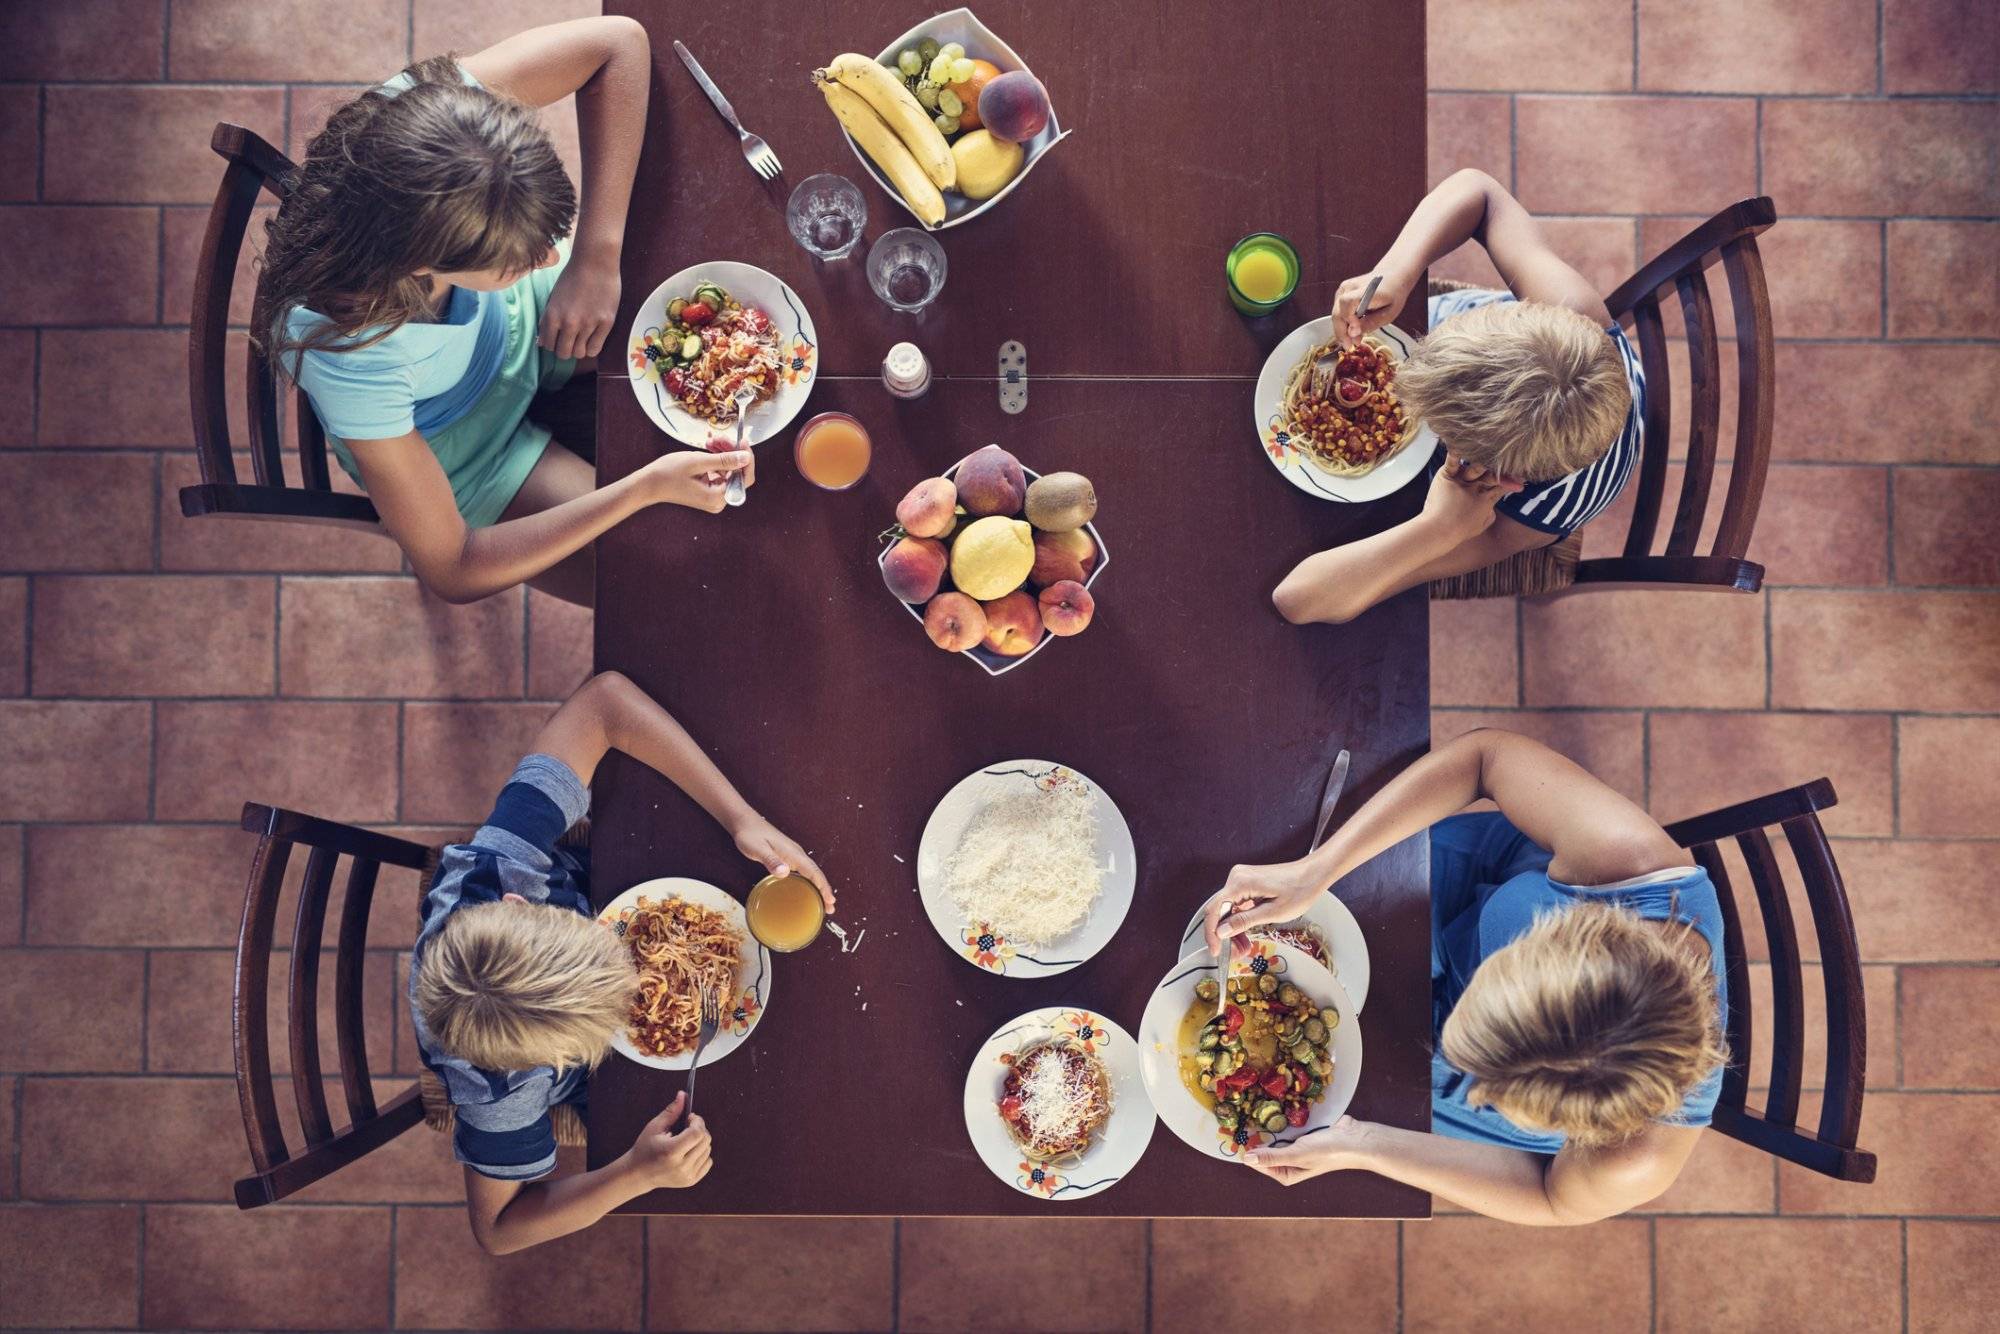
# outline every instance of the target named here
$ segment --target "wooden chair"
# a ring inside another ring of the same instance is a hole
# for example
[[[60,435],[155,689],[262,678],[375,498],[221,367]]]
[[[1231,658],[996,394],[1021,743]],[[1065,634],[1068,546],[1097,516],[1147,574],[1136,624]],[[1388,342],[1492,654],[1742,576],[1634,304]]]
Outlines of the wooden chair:
[[[245,804],[241,826],[261,837],[251,866],[236,957],[232,1006],[236,1081],[254,1172],[234,1183],[238,1208],[249,1209],[285,1198],[380,1147],[424,1119],[424,1109],[415,1083],[379,1107],[375,1101],[365,1037],[363,977],[368,919],[379,869],[384,863],[426,872],[436,864],[434,851],[414,842],[263,805]],[[287,1144],[279,1120],[269,1054],[267,988],[277,908],[293,849],[299,844],[309,849],[292,927],[287,1015],[292,1088],[304,1145],[296,1156]],[[319,1048],[319,973],[324,925],[337,862],[349,858],[335,953],[334,1017],[340,1077],[349,1124],[336,1133],[326,1098]]]
[[[189,377],[196,449],[203,482],[180,490],[182,515],[334,524],[380,531],[377,512],[366,497],[333,490],[324,431],[301,390],[293,407],[301,485],[288,485],[284,472],[277,406],[282,382],[271,362],[253,344],[247,352],[248,445],[254,484],[239,483],[230,429],[224,367],[233,279],[244,238],[262,193],[284,200],[295,165],[255,133],[227,122],[216,125],[210,145],[228,163],[211,210],[197,265],[189,345]]]
[[[1728,1002],[1725,1026],[1730,1058],[1712,1125],[1717,1131],[1783,1159],[1840,1180],[1863,1183],[1875,1180],[1876,1155],[1856,1147],[1865,1089],[1866,1044],[1865,1005],[1858,945],[1846,893],[1817,813],[1837,803],[1831,782],[1822,779],[1667,826],[1666,832],[1707,870],[1717,889],[1725,923],[1724,946]],[[1822,1103],[1816,1131],[1797,1127],[1805,1048],[1803,969],[1789,895],[1767,829],[1780,827],[1799,869],[1818,944],[1824,983],[1827,1045]],[[1734,838],[1745,861],[1760,912],[1772,975],[1771,1062],[1768,1093],[1761,1113],[1748,1108],[1753,1018],[1742,919],[1718,845]]]
[[[365,1041],[363,979],[367,925],[379,870],[383,863],[419,871],[418,903],[428,890],[440,850],[390,836],[265,805],[245,804],[242,827],[261,836],[249,877],[236,960],[232,1006],[237,1085],[254,1172],[235,1183],[235,1199],[246,1210],[283,1199],[377,1149],[421,1121],[435,1131],[452,1133],[455,1113],[441,1081],[429,1070],[380,1108],[374,1101]],[[308,854],[292,930],[287,1016],[293,1091],[305,1140],[302,1153],[293,1157],[281,1131],[269,1056],[267,988],[278,903],[294,845],[305,845]],[[319,1056],[318,981],[322,935],[337,863],[349,857],[335,957],[335,1033],[349,1125],[335,1133],[324,1092]],[[559,1146],[581,1147],[588,1131],[575,1105],[551,1108],[552,1131]],[[583,821],[563,841],[587,842],[588,821]],[[401,905],[414,915],[419,903]]]
[[[1631,481],[1636,503],[1623,549],[1616,557],[1579,559],[1580,535],[1509,559],[1489,569],[1432,583],[1433,599],[1639,587],[1754,592],[1761,588],[1764,567],[1744,559],[1759,508],[1770,457],[1774,374],[1770,306],[1756,238],[1777,222],[1772,200],[1763,196],[1739,202],[1714,215],[1653,258],[1606,299],[1610,314],[1633,333],[1646,379],[1644,451]],[[1706,272],[1719,262],[1724,269],[1733,312],[1738,370],[1736,433],[1728,488],[1715,537],[1705,552],[1697,551],[1715,475],[1720,416],[1720,346]],[[1665,508],[1669,457],[1676,452],[1664,301],[1678,300],[1688,347],[1691,413],[1685,436],[1685,469],[1664,551],[1654,555],[1660,516]]]

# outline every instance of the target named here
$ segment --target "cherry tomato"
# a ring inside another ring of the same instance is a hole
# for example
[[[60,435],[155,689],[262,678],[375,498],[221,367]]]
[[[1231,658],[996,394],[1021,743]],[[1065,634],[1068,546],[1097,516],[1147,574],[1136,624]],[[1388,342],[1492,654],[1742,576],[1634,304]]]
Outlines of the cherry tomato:
[[[1241,1029],[1245,1021],[1245,1017],[1241,1009],[1236,1005],[1232,1003],[1225,1006],[1225,1021],[1223,1029],[1224,1038],[1234,1037]]]
[[[1258,1083],[1259,1088],[1267,1095],[1273,1098],[1283,1097],[1289,1090],[1289,1081],[1282,1069],[1274,1068],[1265,1072]]]
[[[683,308],[680,315],[681,322],[690,326],[703,325],[713,318],[715,312],[711,306],[704,302],[693,302]]]
[[[685,386],[685,375],[681,369],[676,368],[668,372],[664,380],[664,386],[669,394],[678,397],[683,393]]]
[[[760,335],[768,331],[770,327],[770,319],[760,310],[752,308],[744,311],[742,321],[743,327],[753,335]]]
[[[1004,1119],[1011,1122],[1019,1120],[1021,1112],[1021,1098],[1014,1096],[1010,1096],[1002,1099],[999,1105],[1000,1112]]]
[[[1306,1123],[1309,1113],[1308,1107],[1302,1101],[1290,1105],[1286,1111],[1286,1120],[1290,1126],[1296,1128],[1301,1127]]]

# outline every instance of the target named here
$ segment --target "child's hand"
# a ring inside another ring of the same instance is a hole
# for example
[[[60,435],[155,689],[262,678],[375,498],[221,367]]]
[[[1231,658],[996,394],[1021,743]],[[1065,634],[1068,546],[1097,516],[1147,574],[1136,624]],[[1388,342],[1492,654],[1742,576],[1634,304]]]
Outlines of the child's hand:
[[[746,449],[717,454],[697,451],[677,451],[661,456],[640,470],[652,503],[673,503],[717,514],[725,507],[725,487],[730,474],[742,471],[746,487],[755,483],[754,455]]]
[[[616,263],[595,262],[575,255],[552,287],[543,315],[536,343],[561,358],[571,359],[596,356],[604,344],[616,318],[622,283]]]
[[[1470,538],[1482,532],[1494,522],[1496,505],[1503,496],[1523,490],[1523,482],[1495,474],[1483,467],[1448,456],[1446,464],[1433,477],[1423,511],[1424,516],[1463,538]]]
[[[672,1128],[687,1103],[684,1091],[644,1127],[627,1156],[632,1170],[648,1188],[687,1188],[699,1182],[712,1167],[712,1143],[702,1118],[689,1116],[687,1127],[674,1134]]]
[[[835,897],[824,874],[803,848],[760,816],[753,816],[732,832],[738,849],[745,857],[762,864],[770,874],[783,875],[797,872],[817,886],[826,909],[830,913],[835,909]]]
[[[1380,271],[1382,279],[1366,313],[1357,310],[1362,295],[1376,272],[1359,275],[1343,281],[1337,291],[1332,313],[1334,331],[1343,344],[1351,346],[1359,342],[1362,337],[1385,324],[1401,309],[1409,295],[1411,280],[1405,276],[1386,269]]]

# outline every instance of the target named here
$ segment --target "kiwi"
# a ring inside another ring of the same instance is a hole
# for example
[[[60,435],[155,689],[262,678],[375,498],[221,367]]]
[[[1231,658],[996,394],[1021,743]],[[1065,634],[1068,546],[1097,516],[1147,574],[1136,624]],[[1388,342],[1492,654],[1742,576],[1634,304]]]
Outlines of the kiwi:
[[[1077,529],[1091,521],[1097,511],[1097,500],[1092,484],[1085,476],[1072,472],[1053,472],[1040,477],[1028,486],[1025,501],[1025,515],[1035,528],[1049,532],[1065,532]]]

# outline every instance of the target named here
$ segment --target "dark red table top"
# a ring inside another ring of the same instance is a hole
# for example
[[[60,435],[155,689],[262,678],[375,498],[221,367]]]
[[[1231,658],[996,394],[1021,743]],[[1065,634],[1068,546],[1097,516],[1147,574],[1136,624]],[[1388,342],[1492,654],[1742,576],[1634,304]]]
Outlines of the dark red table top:
[[[984,0],[974,12],[1042,78],[1068,137],[992,212],[939,234],[949,262],[945,292],[920,320],[890,311],[871,295],[860,257],[883,230],[918,224],[861,168],[808,74],[842,51],[877,52],[927,15],[921,6],[864,0],[828,5],[739,0],[707,6],[652,0],[611,0],[606,10],[638,17],[651,33],[655,68],[648,132],[625,242],[626,314],[662,280],[695,261],[735,258],[767,268],[793,285],[816,315],[827,374],[874,374],[888,345],[914,333],[941,372],[992,376],[998,344],[1012,337],[1027,345],[1030,374],[1253,376],[1274,343],[1303,319],[1328,311],[1337,282],[1374,264],[1424,191],[1424,5],[1362,0],[1280,0],[1276,3],[1148,5],[1062,0]],[[782,212],[792,187],[816,172],[836,172],[861,185],[870,212],[863,247],[850,260],[818,265],[790,239]],[[1287,236],[1303,259],[1299,294],[1279,316],[1247,324],[1220,296],[1224,256],[1237,238],[1265,229]],[[736,140],[672,52],[672,40],[683,40],[732,103],[745,127],[768,140],[785,174],[767,185],[747,168]]]
[[[1258,455],[1249,382],[1279,337],[1325,308],[1338,278],[1372,264],[1423,191],[1423,7],[1292,0],[1262,7],[1145,7],[995,0],[976,11],[1044,77],[1070,138],[993,214],[941,234],[951,268],[944,295],[922,318],[893,315],[869,293],[859,260],[816,266],[790,239],[781,216],[789,184],[822,169],[849,175],[869,196],[868,238],[911,221],[855,164],[806,72],[841,50],[877,51],[922,14],[869,0],[827,8],[739,3],[716,10],[612,0],[647,24],[656,54],[653,110],[626,247],[624,319],[667,274],[703,259],[745,259],[785,277],[812,309],[826,354],[808,410],[852,412],[875,440],[872,472],[849,493],[820,493],[795,473],[791,429],[759,449],[760,480],[744,509],[713,518],[661,506],[630,518],[599,541],[596,663],[633,677],[686,723],[754,804],[809,847],[841,892],[840,921],[868,937],[846,956],[830,941],[777,960],[771,1008],[744,1049],[702,1072],[699,1108],[717,1135],[716,1168],[699,1187],[635,1200],[632,1212],[739,1214],[1258,1216],[1427,1216],[1429,1196],[1368,1174],[1342,1173],[1291,1190],[1187,1148],[1161,1124],[1139,1166],[1110,1191],[1058,1205],[1028,1197],[991,1175],[968,1143],[961,1104],[966,1064],[987,1036],[1019,1013],[1053,1004],[1091,1007],[1134,1032],[1150,991],[1175,961],[1182,926],[1234,863],[1298,856],[1335,752],[1354,752],[1344,815],[1429,744],[1427,603],[1407,594],[1343,629],[1286,626],[1267,601],[1273,583],[1304,554],[1407,518],[1421,500],[1414,488],[1372,505],[1336,506],[1295,491]],[[1140,883],[1121,931],[1090,963],[1046,980],[1009,980],[972,968],[933,933],[915,889],[916,842],[936,800],[975,768],[1023,756],[1074,764],[1116,799],[1137,844]],[[908,486],[995,440],[1036,470],[1076,469],[1094,480],[1111,564],[1098,581],[1096,622],[1000,679],[935,648],[879,581],[876,537]],[[1428,861],[1420,839],[1380,856],[1342,885],[1372,950],[1357,1116],[1416,1129],[1429,1126]],[[595,783],[593,850],[598,901],[660,874],[687,874],[743,893],[758,875],[700,810],[656,774],[614,755]],[[1265,228],[1290,236],[1305,260],[1299,297],[1270,320],[1244,321],[1222,295],[1221,259],[1236,237]],[[592,1078],[589,1162],[621,1153],[684,1078],[612,1057]],[[620,381],[600,386],[597,466],[604,481],[638,468],[666,444]],[[764,187],[670,50],[678,36],[785,161],[785,181]],[[873,376],[890,342],[916,340],[944,378],[920,401],[896,402]],[[1013,336],[1029,347],[1029,409],[1002,414],[993,377],[999,342]],[[1354,94],[1334,123],[1327,71],[1351,66]],[[1248,83],[1261,87],[1254,125],[1226,102]]]

